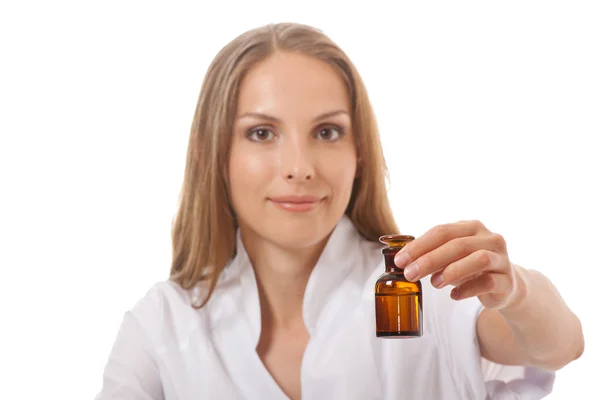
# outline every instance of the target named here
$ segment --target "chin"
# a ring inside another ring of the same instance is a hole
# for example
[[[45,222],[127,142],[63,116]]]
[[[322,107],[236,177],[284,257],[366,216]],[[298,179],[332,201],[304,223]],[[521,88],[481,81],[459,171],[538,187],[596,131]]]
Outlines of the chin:
[[[331,218],[325,219],[320,213],[313,216],[303,215],[300,216],[292,215],[288,217],[273,219],[269,220],[268,234],[272,239],[272,241],[277,243],[284,247],[299,249],[313,246],[324,240],[331,232],[334,228],[337,221],[332,221]]]
[[[265,207],[241,208],[238,214],[238,222],[245,226],[248,235],[254,236],[254,240],[269,242],[279,247],[294,250],[300,250],[318,245],[328,238],[345,212],[346,203],[331,202],[331,198],[326,198],[317,205],[308,209],[301,209],[286,206],[282,207],[271,202],[267,202]]]
[[[272,213],[270,209],[266,214],[258,213],[253,215],[251,219],[246,220],[245,224],[249,231],[248,233],[259,240],[265,240],[279,247],[294,250],[299,250],[317,245],[327,238],[333,230],[339,220],[331,210],[322,210],[318,212],[300,213],[291,213],[279,211]]]

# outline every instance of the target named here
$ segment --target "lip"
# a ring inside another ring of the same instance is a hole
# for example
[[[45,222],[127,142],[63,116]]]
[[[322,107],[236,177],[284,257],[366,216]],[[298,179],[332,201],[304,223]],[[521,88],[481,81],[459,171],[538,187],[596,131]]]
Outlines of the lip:
[[[281,196],[279,197],[273,197],[268,199],[276,206],[286,211],[293,212],[306,212],[314,210],[323,200],[323,197],[311,196]]]

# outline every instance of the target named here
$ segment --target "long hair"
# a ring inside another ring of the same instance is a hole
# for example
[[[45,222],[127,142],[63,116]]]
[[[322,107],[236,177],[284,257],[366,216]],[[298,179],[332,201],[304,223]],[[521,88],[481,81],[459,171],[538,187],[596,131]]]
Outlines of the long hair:
[[[346,83],[350,99],[352,124],[358,156],[358,172],[346,212],[361,235],[368,240],[375,241],[382,235],[398,232],[387,196],[387,185],[388,174],[375,117],[363,82],[355,67],[344,52],[327,36],[317,28],[295,23],[280,23],[267,25],[245,32],[226,45],[216,56],[207,70],[197,102],[190,133],[184,177],[177,211],[172,228],[173,255],[170,278],[185,289],[190,289],[202,282],[209,285],[202,302],[193,306],[197,308],[204,306],[214,292],[220,273],[235,254],[237,225],[229,197],[227,168],[233,123],[236,111],[240,82],[251,68],[277,51],[295,52],[319,59],[334,67]]]

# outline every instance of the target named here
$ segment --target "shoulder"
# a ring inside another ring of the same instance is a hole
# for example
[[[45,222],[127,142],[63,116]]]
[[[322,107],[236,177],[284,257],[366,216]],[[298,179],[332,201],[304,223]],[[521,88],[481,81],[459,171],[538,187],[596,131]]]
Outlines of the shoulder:
[[[126,312],[134,320],[147,337],[152,347],[157,348],[173,346],[179,343],[184,343],[191,337],[210,339],[212,335],[211,331],[223,324],[224,315],[238,311],[234,303],[240,299],[240,282],[237,273],[233,274],[223,271],[218,283],[207,304],[200,308],[193,306],[201,303],[207,291],[199,284],[191,289],[184,289],[176,282],[172,280],[160,281],[151,286],[147,292]]]
[[[383,273],[385,268],[384,259],[381,250],[384,246],[380,243],[369,240],[361,236],[356,231],[355,249],[347,249],[356,251],[357,252],[353,255],[358,258],[358,264],[362,267],[363,273],[367,274],[367,276],[378,273]]]
[[[191,304],[192,296],[191,292],[182,288],[175,281],[168,280],[158,282],[151,286],[144,296],[137,301],[129,311],[134,317],[143,320],[147,320],[166,316],[174,311],[177,311]]]
[[[166,280],[155,283],[146,293],[143,297],[139,299],[127,313],[131,317],[136,321],[140,328],[145,334],[153,347],[163,345],[185,337],[190,334],[191,327],[189,321],[201,319],[206,312],[202,309],[196,309],[191,305],[196,301],[194,291],[184,289],[174,281]]]

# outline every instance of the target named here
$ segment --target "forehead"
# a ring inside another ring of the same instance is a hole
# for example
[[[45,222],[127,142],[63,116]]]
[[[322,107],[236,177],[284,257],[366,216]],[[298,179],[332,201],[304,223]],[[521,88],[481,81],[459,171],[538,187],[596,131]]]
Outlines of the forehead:
[[[341,109],[349,110],[349,98],[345,82],[338,72],[330,65],[325,62],[312,57],[296,53],[278,52],[251,68],[241,83],[238,101],[238,113],[251,111],[269,113],[282,118],[298,116],[318,115],[324,112]]]

